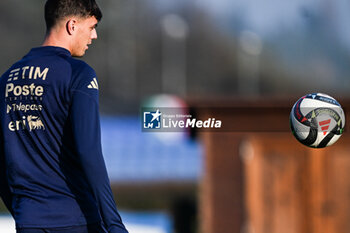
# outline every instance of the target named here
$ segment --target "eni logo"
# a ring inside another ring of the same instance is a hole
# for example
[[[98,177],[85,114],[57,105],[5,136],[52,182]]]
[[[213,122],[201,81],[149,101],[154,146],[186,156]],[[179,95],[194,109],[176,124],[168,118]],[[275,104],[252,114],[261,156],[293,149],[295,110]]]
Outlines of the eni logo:
[[[27,120],[30,131],[37,129],[45,129],[45,128],[42,121],[41,120],[38,116],[34,116],[30,115],[28,117],[27,115]]]
[[[14,132],[15,131],[28,129],[29,127],[29,131],[38,130],[45,130],[45,127],[42,121],[38,116],[29,115],[27,116],[23,116],[21,120],[11,121],[9,122],[8,126],[9,130]]]

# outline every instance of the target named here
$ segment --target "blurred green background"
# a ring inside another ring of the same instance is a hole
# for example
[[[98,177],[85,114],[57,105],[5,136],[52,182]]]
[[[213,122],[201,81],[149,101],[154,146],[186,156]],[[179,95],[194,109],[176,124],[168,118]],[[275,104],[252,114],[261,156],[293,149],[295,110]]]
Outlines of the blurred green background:
[[[185,98],[217,97],[232,98],[239,96],[291,95],[296,96],[311,92],[324,92],[337,97],[348,95],[348,87],[350,36],[347,28],[349,3],[341,0],[334,1],[324,0],[281,2],[271,0],[262,2],[250,0],[246,1],[241,0],[231,1],[191,0],[187,1],[155,0],[106,0],[98,2],[103,11],[104,17],[97,29],[99,38],[93,44],[83,59],[96,69],[101,87],[101,109],[102,113],[133,114],[138,113],[140,104],[147,97],[161,93],[173,94]],[[39,46],[43,40],[45,30],[42,0],[3,0],[0,4],[0,27],[2,33],[0,51],[0,70],[4,71],[32,47]]]

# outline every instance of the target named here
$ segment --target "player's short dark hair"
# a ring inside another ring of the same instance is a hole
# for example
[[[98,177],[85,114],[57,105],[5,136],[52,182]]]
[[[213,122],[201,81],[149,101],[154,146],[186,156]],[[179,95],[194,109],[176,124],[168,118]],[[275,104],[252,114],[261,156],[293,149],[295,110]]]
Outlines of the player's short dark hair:
[[[45,18],[47,30],[48,32],[54,26],[55,26],[57,22],[65,17],[70,16],[89,17],[94,16],[99,22],[102,17],[102,13],[95,0],[47,0],[45,7]]]

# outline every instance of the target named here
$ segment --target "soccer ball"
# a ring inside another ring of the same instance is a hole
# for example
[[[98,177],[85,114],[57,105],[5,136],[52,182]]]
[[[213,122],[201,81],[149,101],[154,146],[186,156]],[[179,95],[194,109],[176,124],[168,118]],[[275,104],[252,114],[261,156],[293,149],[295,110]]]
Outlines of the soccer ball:
[[[345,124],[345,117],[344,112],[340,104],[332,97],[328,95],[320,93],[312,93],[314,94],[309,94],[302,97],[294,104],[290,114],[290,126],[294,136],[298,141],[307,146],[314,148],[321,148],[329,146],[335,143],[339,139],[343,132]]]

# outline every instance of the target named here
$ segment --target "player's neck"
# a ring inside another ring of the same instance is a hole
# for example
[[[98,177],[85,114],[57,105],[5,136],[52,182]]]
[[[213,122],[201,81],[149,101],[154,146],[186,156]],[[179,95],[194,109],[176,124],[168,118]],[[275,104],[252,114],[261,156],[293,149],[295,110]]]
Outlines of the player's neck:
[[[61,47],[66,49],[71,52],[70,45],[69,41],[63,36],[53,32],[54,33],[48,33],[45,38],[44,43],[43,41],[42,46],[50,46]]]

